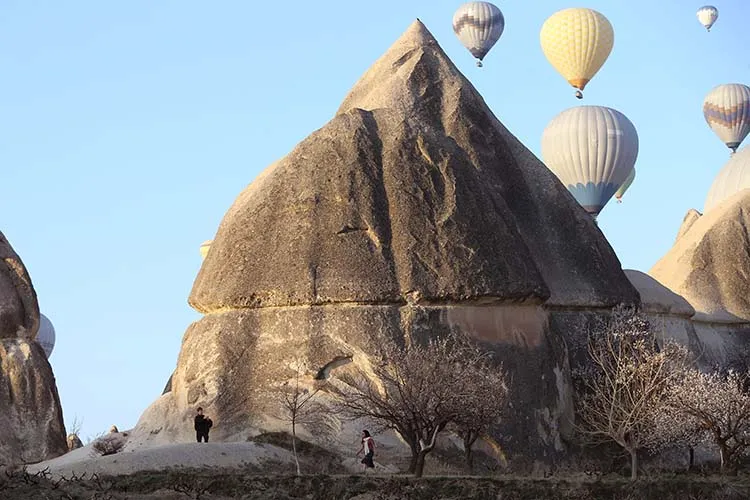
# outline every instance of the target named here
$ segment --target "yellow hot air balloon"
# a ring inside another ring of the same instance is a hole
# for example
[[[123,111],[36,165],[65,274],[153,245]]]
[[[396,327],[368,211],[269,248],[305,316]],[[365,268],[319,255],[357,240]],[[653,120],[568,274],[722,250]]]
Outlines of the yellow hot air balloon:
[[[204,260],[207,255],[210,247],[212,243],[212,240],[206,240],[201,244],[200,249],[200,254]]]
[[[612,26],[605,16],[598,12],[587,8],[569,8],[557,12],[546,20],[541,29],[540,38],[543,52],[552,66],[577,90],[575,96],[582,100],[584,88],[601,68],[611,52],[614,42],[614,32]]]

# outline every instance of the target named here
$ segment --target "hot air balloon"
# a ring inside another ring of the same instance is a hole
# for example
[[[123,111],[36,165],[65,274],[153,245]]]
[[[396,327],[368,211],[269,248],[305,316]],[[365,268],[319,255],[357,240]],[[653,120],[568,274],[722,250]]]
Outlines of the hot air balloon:
[[[736,153],[724,166],[715,179],[708,193],[704,206],[704,212],[708,212],[737,193],[746,189],[750,189],[750,146],[746,146]]]
[[[49,319],[44,314],[40,314],[40,323],[39,330],[35,339],[36,342],[42,346],[48,360],[54,348],[56,336],[54,327]]]
[[[598,106],[580,106],[563,111],[550,122],[542,135],[542,154],[545,164],[561,181],[584,209],[596,218],[602,209],[632,172],[638,154],[639,142],[636,130],[632,123],[620,112],[610,108]]]
[[[460,41],[471,53],[477,60],[477,66],[482,67],[482,60],[499,39],[503,32],[505,23],[503,15],[499,8],[489,2],[478,1],[462,4],[453,16],[453,30]]]
[[[711,28],[714,24],[718,18],[719,13],[717,8],[713,6],[708,5],[702,7],[698,9],[697,13],[697,17],[700,23],[710,32]]]
[[[635,178],[636,174],[635,167],[625,181],[615,193],[615,197],[618,203],[622,203],[622,198],[633,182]]]
[[[734,152],[750,132],[750,87],[742,84],[726,84],[718,86],[711,90],[704,100],[703,111],[706,121],[715,134]]]
[[[549,17],[542,26],[540,37],[543,52],[550,63],[574,88],[578,89],[575,94],[577,98],[582,99],[584,88],[600,69],[610,54],[614,43],[614,32],[612,26],[605,16],[598,12],[587,8],[569,8],[558,12]]]
[[[203,260],[206,257],[210,247],[212,243],[212,240],[206,240],[201,244],[200,249],[200,253]]]

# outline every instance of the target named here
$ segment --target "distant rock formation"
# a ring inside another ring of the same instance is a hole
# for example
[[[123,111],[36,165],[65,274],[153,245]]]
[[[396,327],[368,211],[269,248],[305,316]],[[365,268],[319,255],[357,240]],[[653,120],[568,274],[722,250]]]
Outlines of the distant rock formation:
[[[291,377],[293,363],[302,362],[309,376],[330,371],[332,377],[355,366],[367,371],[377,343],[425,340],[448,330],[463,331],[497,354],[512,375],[513,416],[498,433],[505,454],[550,460],[564,450],[563,440],[569,432],[572,407],[566,340],[587,335],[575,318],[583,308],[595,316],[619,303],[638,303],[639,297],[597,226],[551,172],[500,123],[468,80],[460,73],[419,20],[365,74],[348,95],[333,119],[298,145],[289,155],[269,167],[241,194],[224,217],[195,282],[188,302],[206,316],[188,328],[168,391],[145,412],[135,430],[133,442],[194,440],[191,418],[199,404],[213,417],[212,440],[240,439],[266,426],[263,391]]]
[[[0,464],[32,463],[52,458],[66,452],[66,438],[59,398],[53,373],[42,347],[32,340],[39,329],[39,309],[35,292],[25,267],[4,236],[0,233],[0,334]]]
[[[671,290],[680,295],[695,309],[693,323],[701,344],[702,356],[709,364],[726,366],[739,364],[743,366],[748,365],[748,344],[750,333],[750,190],[743,190],[724,201],[702,216],[694,218],[689,211],[686,221],[694,219],[686,229],[684,224],[682,234],[668,253],[654,265],[649,274]]]

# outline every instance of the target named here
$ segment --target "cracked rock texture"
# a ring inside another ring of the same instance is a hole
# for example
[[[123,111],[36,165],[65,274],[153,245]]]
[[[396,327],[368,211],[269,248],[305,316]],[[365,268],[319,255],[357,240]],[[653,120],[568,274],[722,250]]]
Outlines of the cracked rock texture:
[[[39,324],[39,309],[35,292],[25,266],[4,235],[0,233],[0,331],[0,464],[32,463],[56,457],[66,451],[66,440],[61,407],[53,373],[42,347],[32,340],[37,335]]]
[[[332,119],[263,172],[243,191],[224,217],[190,294],[189,304],[206,315],[185,333],[176,369],[164,394],[145,412],[133,434],[132,444],[194,439],[190,418],[198,404],[215,420],[214,439],[238,440],[271,426],[264,404],[264,391],[291,377],[293,364],[302,364],[308,377],[329,370],[333,378],[356,367],[367,372],[378,343],[426,339],[450,330],[463,331],[494,352],[512,374],[513,417],[494,433],[512,463],[530,464],[537,460],[549,461],[564,451],[563,439],[570,433],[571,399],[566,339],[579,336],[573,312],[585,307],[595,315],[621,302],[636,304],[640,298],[599,229],[552,173],[499,122],[470,82],[459,72],[419,20],[361,77]],[[350,446],[349,436],[341,434],[342,446]]]

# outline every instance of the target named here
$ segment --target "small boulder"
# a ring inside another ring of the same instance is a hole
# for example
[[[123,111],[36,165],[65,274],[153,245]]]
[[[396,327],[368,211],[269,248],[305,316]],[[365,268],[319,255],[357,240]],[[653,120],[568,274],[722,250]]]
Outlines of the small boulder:
[[[72,451],[79,448],[83,447],[83,444],[78,435],[74,433],[72,433],[67,436],[67,443],[68,451]]]

